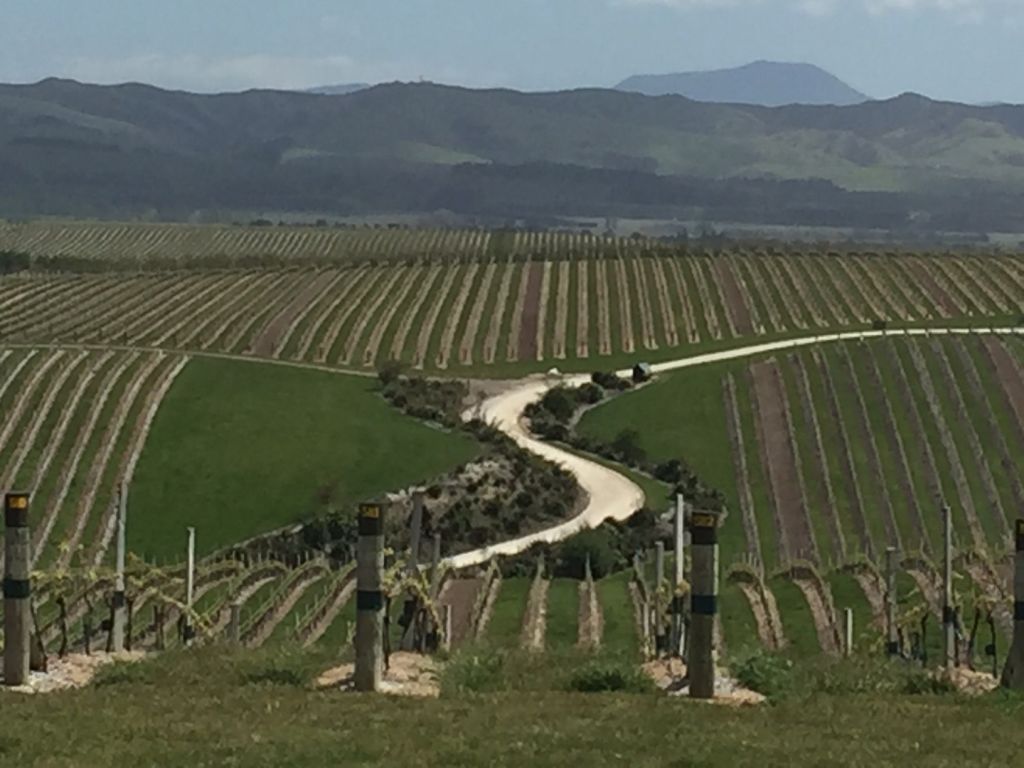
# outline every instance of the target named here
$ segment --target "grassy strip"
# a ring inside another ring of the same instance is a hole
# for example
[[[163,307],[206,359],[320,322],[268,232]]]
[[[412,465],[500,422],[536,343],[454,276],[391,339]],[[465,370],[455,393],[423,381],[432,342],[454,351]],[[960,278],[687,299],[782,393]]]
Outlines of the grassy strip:
[[[353,649],[349,639],[351,633],[354,629],[356,618],[356,601],[354,595],[345,604],[320,638],[316,642],[316,647],[342,658],[347,658],[352,655]]]
[[[879,652],[882,636],[874,622],[874,617],[869,602],[856,578],[848,573],[835,572],[826,577],[830,587],[841,628],[844,627],[844,611],[849,608],[853,613],[854,639],[854,653]]]
[[[554,579],[548,589],[547,601],[545,645],[548,650],[557,651],[572,650],[578,643],[579,583],[576,579]]]
[[[786,578],[771,579],[768,587],[775,596],[783,626],[785,636],[789,644],[788,649],[794,658],[801,659],[820,654],[821,649],[816,628],[805,595],[793,582]]]
[[[904,470],[895,436],[892,431],[885,401],[884,381],[882,390],[876,387],[870,373],[871,360],[870,353],[865,344],[855,343],[847,346],[851,366],[865,405],[870,426],[878,452],[880,473],[883,478],[883,485],[888,491],[896,528],[905,546],[915,548],[921,537],[915,522],[915,513],[911,507],[910,500],[902,490],[900,480]]]
[[[522,637],[523,621],[532,580],[527,577],[503,579],[493,609],[492,614],[484,635],[484,639],[488,645],[506,648],[517,648]]]
[[[960,426],[957,414],[959,409],[958,404],[950,391],[950,383],[947,379],[937,355],[926,342],[922,342],[919,347],[924,358],[929,376],[933,382],[942,413],[942,417],[946,424],[955,447],[956,454],[962,467],[976,512],[987,542],[1001,549],[1002,533],[996,523],[994,512],[988,513],[988,502],[978,464],[982,457],[976,457],[971,449],[970,443]],[[950,502],[954,509],[954,518],[964,513],[955,495]]]
[[[758,650],[761,646],[755,618],[748,600],[739,587],[733,584],[724,584],[719,595],[719,614],[725,647],[729,657],[741,657]]]
[[[632,598],[628,587],[630,578],[629,571],[624,571],[595,582],[604,623],[602,639],[602,648],[612,653],[636,657],[641,650],[635,622]]]
[[[860,410],[860,406],[850,382],[843,375],[849,370],[841,356],[841,351],[830,347],[825,347],[822,351],[823,363],[830,367],[836,386],[841,416],[850,438],[847,447],[855,465],[862,498],[865,502],[865,514],[869,537],[881,551],[890,544],[883,519],[883,513],[878,504],[873,503],[877,495],[876,468],[865,440],[865,431]]]

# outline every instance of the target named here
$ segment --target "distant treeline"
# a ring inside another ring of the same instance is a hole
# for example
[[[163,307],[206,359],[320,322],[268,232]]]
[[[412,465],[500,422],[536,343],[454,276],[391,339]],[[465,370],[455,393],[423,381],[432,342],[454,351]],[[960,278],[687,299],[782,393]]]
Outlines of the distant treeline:
[[[840,227],[915,232],[946,231],[971,232],[1024,231],[1024,195],[983,185],[927,193],[851,192],[826,181],[752,180],[713,180],[543,163],[516,166],[467,164],[450,167],[414,165],[298,162],[289,164],[226,165],[219,170],[176,162],[165,168],[159,157],[122,157],[123,163],[109,162],[103,178],[62,174],[61,181],[47,173],[31,181],[0,175],[0,215],[15,216],[49,214],[118,219],[157,214],[162,219],[184,219],[197,210],[265,210],[331,212],[337,215],[363,215],[382,210],[397,214],[448,211],[462,215],[499,219],[583,216],[721,221],[779,226]],[[164,178],[170,183],[153,183],[153,178]]]

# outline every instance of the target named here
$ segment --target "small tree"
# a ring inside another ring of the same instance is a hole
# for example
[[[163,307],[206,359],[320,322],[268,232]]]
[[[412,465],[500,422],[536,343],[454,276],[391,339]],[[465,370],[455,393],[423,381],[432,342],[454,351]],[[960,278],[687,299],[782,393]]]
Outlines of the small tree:
[[[551,390],[545,394],[541,402],[542,408],[548,412],[557,421],[561,423],[565,423],[571,420],[576,410],[574,398],[566,389],[560,387]]]
[[[628,465],[635,465],[643,463],[646,458],[646,453],[642,447],[640,433],[633,429],[626,429],[617,434],[610,446],[620,461]]]
[[[403,373],[405,368],[404,364],[400,361],[391,359],[385,362],[378,368],[378,377],[382,385],[387,386],[398,380]]]

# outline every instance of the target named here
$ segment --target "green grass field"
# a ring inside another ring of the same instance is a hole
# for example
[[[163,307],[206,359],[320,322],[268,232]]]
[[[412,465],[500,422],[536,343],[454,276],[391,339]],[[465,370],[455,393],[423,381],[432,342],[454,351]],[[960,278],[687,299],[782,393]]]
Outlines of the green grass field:
[[[425,701],[312,691],[309,684],[319,672],[338,662],[330,653],[233,652],[212,648],[189,652],[173,651],[142,664],[106,670],[95,687],[56,696],[5,696],[0,727],[0,763],[15,766],[221,766],[456,766],[669,766],[916,765],[945,766],[1017,764],[1024,740],[1017,725],[1024,714],[1023,699],[998,693],[973,701],[955,695],[911,694],[897,690],[910,675],[902,664],[892,669],[893,690],[852,692],[838,688],[858,670],[823,666],[818,684],[798,689],[768,705],[755,708],[715,707],[651,693],[580,694],[549,684],[558,676],[538,662],[532,690],[484,694],[461,694]]]
[[[468,439],[429,428],[395,411],[375,394],[376,381],[294,368],[202,358],[196,358],[186,367],[164,401],[142,455],[131,491],[130,550],[150,558],[173,559],[184,553],[185,526],[196,526],[199,549],[203,554],[307,518],[325,509],[324,498],[335,508],[437,476],[474,457],[478,448]]]

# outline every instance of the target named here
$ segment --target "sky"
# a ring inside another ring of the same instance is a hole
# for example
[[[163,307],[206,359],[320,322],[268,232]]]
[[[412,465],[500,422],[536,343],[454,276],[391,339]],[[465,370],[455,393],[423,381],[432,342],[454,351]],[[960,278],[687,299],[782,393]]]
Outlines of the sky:
[[[759,59],[809,62],[821,66],[873,98],[887,98],[910,90],[936,98],[974,102],[1006,101],[1024,104],[1024,77],[1020,76],[1024,35],[1024,0],[500,0],[304,0],[294,3],[267,0],[6,0],[0,8],[0,82],[33,82],[53,75],[103,83],[134,81],[203,92],[242,90],[256,87],[297,88],[336,83],[426,80],[477,87],[509,87],[524,90],[549,90],[588,86],[609,87],[633,74],[663,73],[735,66]]]

